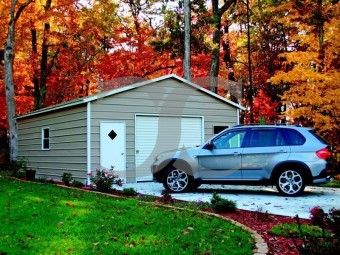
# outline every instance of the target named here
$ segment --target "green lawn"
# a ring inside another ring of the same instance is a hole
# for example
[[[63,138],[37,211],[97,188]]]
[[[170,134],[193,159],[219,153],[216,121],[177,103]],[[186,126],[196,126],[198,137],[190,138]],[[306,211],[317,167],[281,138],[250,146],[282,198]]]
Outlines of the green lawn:
[[[321,185],[319,186],[334,188],[340,188],[340,180],[338,179],[334,179],[334,180],[326,184]]]
[[[254,241],[251,235],[230,223],[221,219],[191,211],[172,210],[139,201],[135,199],[111,198],[98,194],[58,187],[50,184],[38,183],[29,183],[0,177],[0,254],[117,254],[229,254],[253,254]]]

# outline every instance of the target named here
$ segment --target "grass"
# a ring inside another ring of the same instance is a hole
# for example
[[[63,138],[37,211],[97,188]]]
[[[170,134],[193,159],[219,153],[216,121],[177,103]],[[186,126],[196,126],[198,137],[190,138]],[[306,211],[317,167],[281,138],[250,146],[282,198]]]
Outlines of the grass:
[[[330,182],[326,184],[321,185],[319,186],[325,187],[336,188],[340,188],[340,179],[335,179]]]
[[[287,237],[298,236],[296,237],[302,238],[306,236],[312,237],[316,238],[323,237],[323,235],[324,234],[328,237],[332,236],[331,235],[328,231],[323,232],[323,231],[320,227],[316,226],[301,224],[300,227],[302,229],[299,229],[299,225],[296,223],[283,223],[285,224],[280,224],[276,225],[270,230],[267,232],[270,234]]]
[[[254,241],[251,235],[247,232],[229,222],[210,216],[204,215],[197,211],[173,210],[132,199],[114,198],[95,193],[63,188],[43,183],[31,183],[0,177],[0,254],[140,254],[249,254],[253,254]]]

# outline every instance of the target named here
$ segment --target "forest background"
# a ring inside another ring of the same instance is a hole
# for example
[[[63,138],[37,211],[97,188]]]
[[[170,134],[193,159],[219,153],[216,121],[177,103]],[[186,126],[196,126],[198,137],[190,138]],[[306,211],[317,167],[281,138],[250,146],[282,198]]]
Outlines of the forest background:
[[[340,64],[340,5],[338,0],[191,0],[190,45],[191,81],[242,105],[247,109],[241,113],[241,123],[289,122],[315,128],[333,147],[335,158],[339,162]],[[16,116],[43,108],[110,89],[172,73],[183,77],[184,34],[184,4],[181,0],[18,0],[15,11],[26,4],[15,23],[15,41],[13,70]],[[8,121],[6,107],[4,58],[12,0],[0,0],[0,161],[9,160],[8,137]],[[216,77],[216,83],[212,84],[211,75]]]

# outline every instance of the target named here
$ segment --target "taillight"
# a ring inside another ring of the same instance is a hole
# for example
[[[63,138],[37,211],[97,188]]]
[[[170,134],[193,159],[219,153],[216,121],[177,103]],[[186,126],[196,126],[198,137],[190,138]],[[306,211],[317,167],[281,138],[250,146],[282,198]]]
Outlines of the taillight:
[[[327,148],[324,148],[320,150],[317,151],[316,154],[320,159],[330,159],[332,156],[332,154],[330,150],[326,147]]]

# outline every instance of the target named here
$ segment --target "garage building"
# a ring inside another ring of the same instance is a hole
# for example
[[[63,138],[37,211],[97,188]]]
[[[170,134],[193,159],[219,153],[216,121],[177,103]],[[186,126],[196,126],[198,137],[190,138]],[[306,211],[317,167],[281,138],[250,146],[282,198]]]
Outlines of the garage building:
[[[240,110],[245,110],[242,106],[217,95],[195,84],[174,75],[168,75],[159,78],[138,83],[84,98],[74,100],[17,117],[19,146],[19,158],[26,160],[29,166],[36,171],[38,177],[56,180],[61,180],[63,173],[71,173],[74,178],[87,184],[91,173],[98,169],[109,169],[113,165],[117,174],[128,182],[148,181],[152,180],[150,167],[155,156],[164,151],[185,147],[191,147],[200,145],[214,134],[227,127],[238,124]]]

